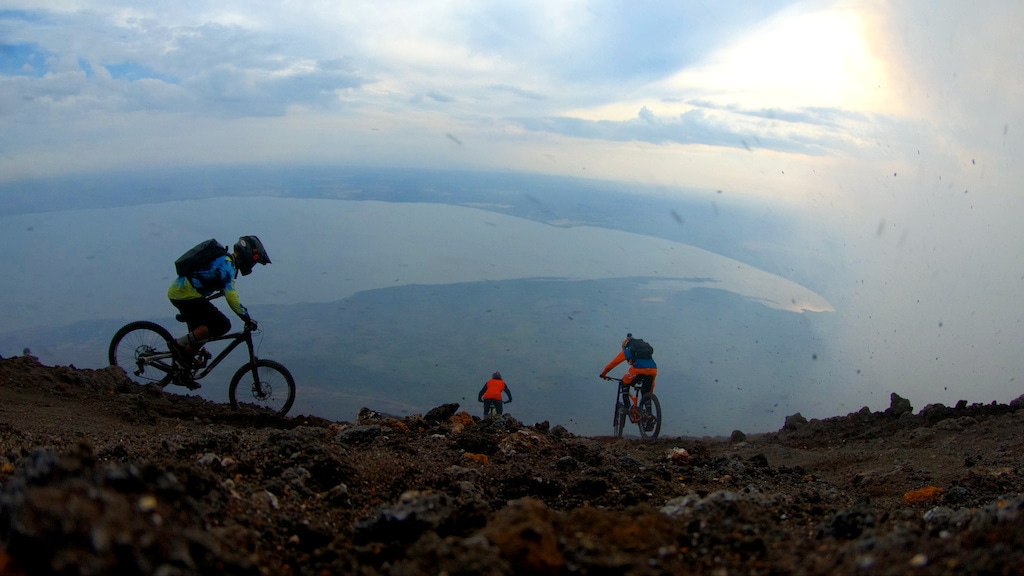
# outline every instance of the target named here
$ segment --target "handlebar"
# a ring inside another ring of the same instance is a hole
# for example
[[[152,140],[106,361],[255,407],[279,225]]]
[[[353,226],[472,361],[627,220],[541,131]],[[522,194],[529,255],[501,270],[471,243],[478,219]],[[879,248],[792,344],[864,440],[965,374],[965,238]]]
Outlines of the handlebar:
[[[624,383],[622,378],[618,378],[606,376],[602,376],[601,379],[608,381],[613,381],[617,382],[621,385],[625,385],[629,386],[633,388],[641,388],[643,384],[643,379],[637,379],[632,382],[628,384]]]

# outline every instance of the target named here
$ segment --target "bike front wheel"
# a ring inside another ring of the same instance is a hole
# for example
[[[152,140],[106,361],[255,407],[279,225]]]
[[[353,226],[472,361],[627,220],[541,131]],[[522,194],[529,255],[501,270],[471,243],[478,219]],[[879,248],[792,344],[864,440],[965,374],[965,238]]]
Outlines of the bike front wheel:
[[[269,410],[278,416],[285,416],[294,402],[296,389],[293,377],[287,369],[279,363],[271,360],[260,359],[255,362],[255,371],[252,363],[248,363],[239,369],[232,378],[229,388],[229,397],[232,408],[237,408],[241,405],[249,404]]]
[[[171,334],[159,324],[147,321],[137,321],[125,325],[116,332],[109,345],[108,358],[110,366],[120,366],[129,377],[144,383],[151,382],[163,387],[172,380],[174,363],[170,351]]]
[[[613,423],[613,436],[616,438],[621,438],[623,433],[628,412],[628,408],[619,401],[616,406]]]
[[[640,401],[641,417],[638,423],[640,434],[643,439],[655,439],[659,436],[662,425],[662,412],[660,402],[655,394],[650,393],[643,396]]]

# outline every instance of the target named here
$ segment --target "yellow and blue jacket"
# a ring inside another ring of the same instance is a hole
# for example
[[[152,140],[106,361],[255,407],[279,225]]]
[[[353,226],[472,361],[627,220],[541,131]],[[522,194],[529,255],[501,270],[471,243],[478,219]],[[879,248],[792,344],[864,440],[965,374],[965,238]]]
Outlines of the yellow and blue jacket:
[[[228,254],[213,261],[209,268],[196,274],[192,277],[178,277],[173,281],[168,289],[168,298],[172,300],[188,300],[206,297],[218,291],[223,291],[225,299],[232,311],[243,319],[248,317],[247,309],[241,304],[234,285],[236,270],[233,260],[232,255]]]

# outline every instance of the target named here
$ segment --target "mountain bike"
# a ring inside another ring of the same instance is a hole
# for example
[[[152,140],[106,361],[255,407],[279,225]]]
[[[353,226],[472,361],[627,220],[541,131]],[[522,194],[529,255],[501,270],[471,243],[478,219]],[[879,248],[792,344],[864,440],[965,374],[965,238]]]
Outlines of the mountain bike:
[[[247,323],[242,330],[210,339],[207,343],[225,341],[230,343],[215,357],[203,347],[194,353],[189,366],[183,366],[171,351],[173,338],[169,331],[159,324],[149,321],[134,321],[120,328],[112,338],[108,352],[109,365],[120,367],[138,381],[155,383],[162,388],[173,382],[192,390],[200,388],[197,381],[207,376],[236,348],[245,343],[250,360],[236,371],[230,382],[228,393],[231,406],[237,408],[242,404],[251,404],[268,409],[278,416],[284,416],[290,409],[295,399],[295,381],[289,370],[276,361],[257,358],[253,335],[263,332]],[[223,294],[216,293],[206,298],[212,300]],[[175,318],[183,322],[180,314]]]
[[[616,404],[613,421],[613,435],[618,438],[622,437],[627,417],[630,422],[638,425],[641,438],[646,439],[656,439],[660,433],[662,422],[662,412],[660,402],[654,392],[642,395],[642,385],[651,377],[644,375],[640,375],[630,384],[624,383],[621,378],[603,377],[604,380],[619,382],[616,398]]]

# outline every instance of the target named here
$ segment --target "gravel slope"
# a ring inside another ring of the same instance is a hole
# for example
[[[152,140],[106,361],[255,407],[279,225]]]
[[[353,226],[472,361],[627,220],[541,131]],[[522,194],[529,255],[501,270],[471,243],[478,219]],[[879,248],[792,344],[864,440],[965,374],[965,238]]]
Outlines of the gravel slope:
[[[779,432],[735,434],[730,438],[662,438],[654,442],[576,437],[554,423],[521,423],[508,416],[480,422],[456,404],[442,405],[424,415],[395,419],[363,409],[350,424],[302,416],[278,418],[184,395],[185,389],[138,386],[117,369],[89,370],[40,365],[32,356],[0,360],[0,575],[41,574],[685,574],[1011,574],[1024,565],[1021,403],[913,407],[894,393],[890,409],[809,421],[792,414]]]

